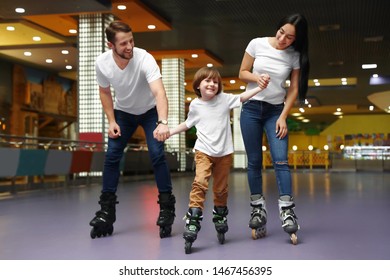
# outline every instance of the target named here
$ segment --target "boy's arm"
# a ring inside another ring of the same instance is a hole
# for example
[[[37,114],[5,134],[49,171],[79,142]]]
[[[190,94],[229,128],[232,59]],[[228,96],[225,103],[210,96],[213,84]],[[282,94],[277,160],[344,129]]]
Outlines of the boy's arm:
[[[267,87],[269,82],[270,78],[268,74],[260,74],[261,78],[259,82],[260,85],[255,88],[244,92],[240,94],[240,101],[243,102],[247,101],[249,99]]]
[[[186,125],[186,123],[184,122],[180,124],[174,128],[170,128],[170,136],[172,136],[176,134],[180,133],[189,129]]]

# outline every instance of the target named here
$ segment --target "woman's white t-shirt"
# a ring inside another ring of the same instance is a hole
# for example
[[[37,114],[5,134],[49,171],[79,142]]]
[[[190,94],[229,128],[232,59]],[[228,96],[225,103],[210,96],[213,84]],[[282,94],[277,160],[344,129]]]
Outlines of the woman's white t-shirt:
[[[251,40],[246,49],[246,52],[255,59],[254,62],[252,72],[258,74],[268,73],[270,77],[270,82],[266,88],[260,93],[251,98],[251,99],[263,101],[276,105],[284,102],[286,93],[285,82],[289,77],[292,70],[300,68],[299,61],[299,53],[294,50],[291,46],[284,50],[278,50],[270,45],[268,37],[262,37]],[[247,91],[254,88],[258,85],[252,82],[247,84]]]

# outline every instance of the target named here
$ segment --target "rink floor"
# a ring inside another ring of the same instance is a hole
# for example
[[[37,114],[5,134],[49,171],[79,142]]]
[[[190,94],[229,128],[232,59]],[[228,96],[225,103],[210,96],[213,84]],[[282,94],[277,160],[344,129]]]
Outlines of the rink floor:
[[[287,234],[282,229],[278,217],[277,194],[273,171],[264,172],[264,192],[267,202],[268,214],[267,237],[257,240],[252,240],[248,224],[250,211],[248,186],[245,172],[235,171],[230,176],[229,213],[228,219],[229,230],[226,234],[225,244],[219,244],[212,220],[212,206],[211,191],[207,195],[202,228],[193,246],[192,254],[184,254],[184,240],[182,236],[184,225],[183,217],[188,207],[188,196],[193,178],[192,172],[173,176],[174,193],[177,199],[176,210],[176,218],[170,238],[160,239],[159,229],[155,224],[158,213],[157,191],[153,180],[122,180],[118,189],[117,219],[113,235],[108,237],[91,239],[89,222],[98,208],[97,200],[102,186],[98,182],[88,186],[82,185],[54,190],[47,189],[0,197],[0,259],[5,260],[205,260],[243,260],[247,259],[274,260],[390,260],[390,243],[388,239],[390,228],[388,217],[390,210],[390,173],[372,173],[309,171],[292,172],[293,188],[296,204],[296,211],[301,228],[298,232],[298,245],[292,245]]]

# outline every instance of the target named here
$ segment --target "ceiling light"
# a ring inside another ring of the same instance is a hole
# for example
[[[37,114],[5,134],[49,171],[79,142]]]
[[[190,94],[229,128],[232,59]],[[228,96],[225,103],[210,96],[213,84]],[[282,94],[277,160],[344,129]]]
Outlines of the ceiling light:
[[[301,113],[294,113],[291,115],[296,117],[301,115]]]
[[[212,63],[208,63],[207,66],[208,67],[213,67],[213,64]]]
[[[317,82],[316,81],[315,86],[320,86],[320,84],[321,83]]]
[[[17,13],[25,13],[25,9],[23,8],[16,8],[15,11]]]
[[[304,108],[300,107],[302,108],[299,108],[299,110],[302,114],[303,113],[305,112]]]
[[[369,106],[369,110],[372,111],[374,110],[374,106],[370,105],[372,106]]]
[[[61,53],[64,54],[69,54],[69,51],[67,50],[62,50]]]
[[[307,123],[311,121],[308,119],[303,119],[302,122]]]
[[[49,64],[53,62],[53,60],[51,59],[46,59],[46,63],[50,63]]]
[[[187,101],[191,101],[193,99],[191,97],[187,97]]]
[[[343,82],[347,82],[347,78],[341,78],[342,83]]]
[[[24,54],[26,56],[30,56],[33,54],[31,52],[27,51],[25,51]]]
[[[6,29],[8,31],[14,31],[15,29],[15,27],[13,26],[7,26]]]
[[[73,34],[77,34],[77,30],[73,29],[69,29],[69,33]]]
[[[336,111],[339,112],[341,111],[341,108],[337,108]]]
[[[192,54],[191,57],[194,58],[198,58],[198,54]]]
[[[373,69],[377,68],[377,64],[362,64],[362,69]]]
[[[125,10],[128,8],[124,5],[119,5],[117,6],[118,10]]]
[[[347,85],[348,83],[346,81],[342,81],[342,85]]]
[[[333,115],[339,116],[343,114],[342,112],[334,112]]]
[[[71,70],[73,67],[70,65],[66,65],[66,69]]]
[[[41,37],[37,36],[35,36],[31,39],[33,39],[33,41],[41,41]]]
[[[380,76],[377,74],[373,74],[372,77],[374,78],[378,78]]]
[[[147,28],[150,30],[152,30],[156,29],[156,26],[151,24],[150,26],[149,24]]]
[[[234,80],[230,80],[230,84],[235,84],[237,82]]]
[[[240,88],[241,90],[245,90],[245,86],[241,85]]]
[[[313,79],[313,82],[316,83],[320,80],[317,79]]]

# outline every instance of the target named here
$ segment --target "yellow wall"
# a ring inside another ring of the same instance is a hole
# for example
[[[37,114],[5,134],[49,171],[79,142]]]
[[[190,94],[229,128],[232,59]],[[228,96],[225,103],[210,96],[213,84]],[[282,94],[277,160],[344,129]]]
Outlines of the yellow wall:
[[[369,133],[367,134],[378,133],[383,133],[386,135],[390,133],[390,114],[384,114],[382,115],[355,115],[345,116],[341,119],[338,120],[321,132],[321,134],[326,136],[331,135],[331,136],[351,134],[362,134]]]
[[[315,148],[313,149],[319,149],[323,150],[324,145],[328,144],[326,136],[318,135],[313,135],[298,134],[290,133],[289,136],[289,150],[292,150],[292,146],[296,145],[299,151],[300,150],[308,150],[308,146],[311,145]]]

